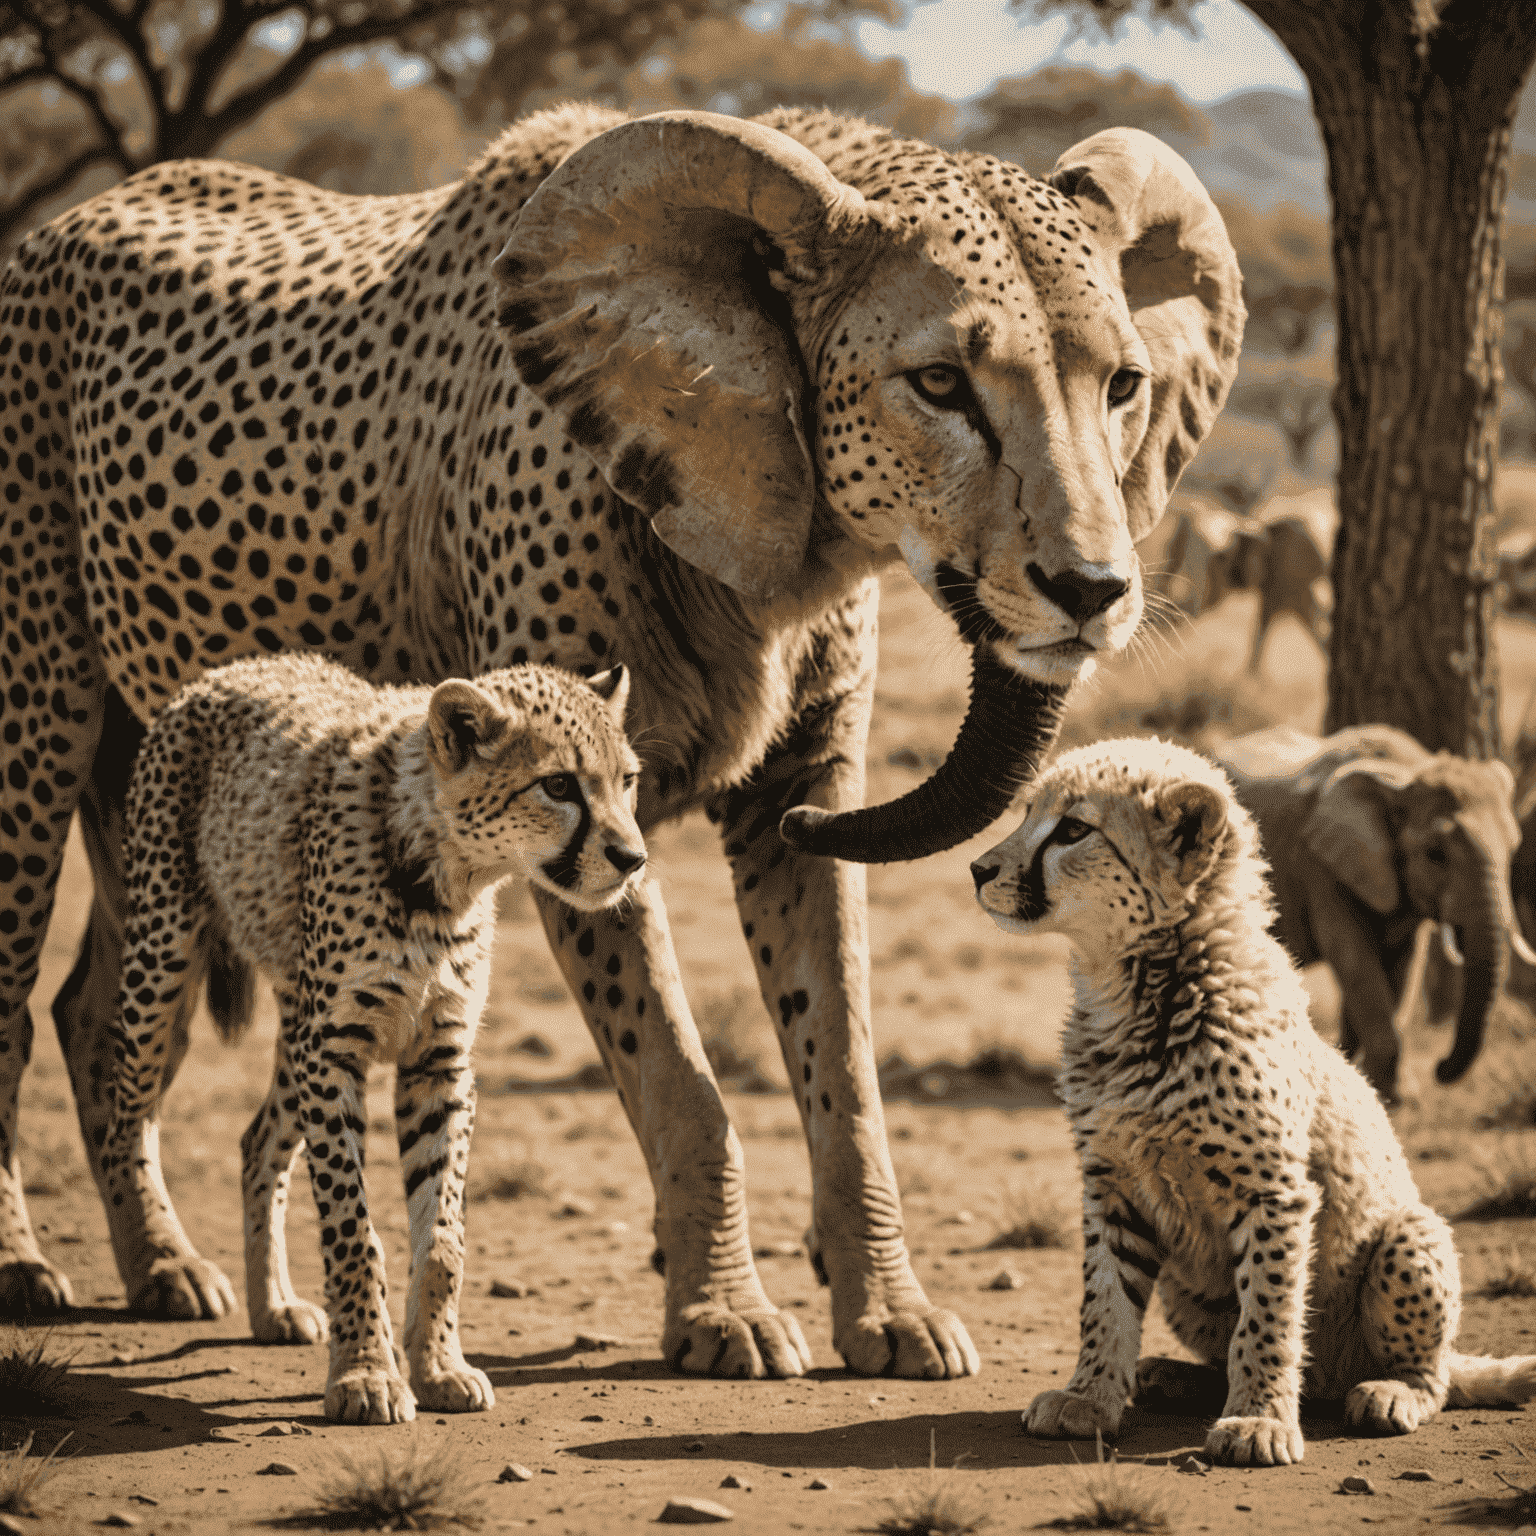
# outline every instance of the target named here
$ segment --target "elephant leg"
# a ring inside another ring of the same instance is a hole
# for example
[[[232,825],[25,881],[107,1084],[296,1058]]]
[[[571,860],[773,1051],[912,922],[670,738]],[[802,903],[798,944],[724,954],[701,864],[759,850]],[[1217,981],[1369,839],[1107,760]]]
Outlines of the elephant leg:
[[[1260,589],[1260,610],[1253,636],[1247,666],[1249,672],[1256,675],[1260,672],[1263,653],[1269,631],[1277,615],[1278,610],[1276,601],[1267,584]]]
[[[977,1373],[980,1359],[960,1319],[929,1303],[910,1265],[878,1087],[870,1016],[865,875],[863,866],[793,852],[776,831],[782,812],[803,802],[834,811],[856,807],[862,802],[864,750],[872,692],[871,681],[830,708],[809,712],[748,783],[717,798],[708,809],[720,825],[733,872],[738,909],[791,1080],[810,1149],[813,1177],[812,1256],[820,1277],[831,1287],[834,1344],[850,1369],[864,1373],[940,1379]]]
[[[18,1115],[21,1078],[30,1059],[34,1025],[28,1005],[50,917],[70,822],[97,751],[106,685],[97,674],[85,622],[67,610],[61,590],[57,607],[28,615],[23,631],[16,628],[14,605],[0,615],[0,771],[0,1313],[40,1315],[57,1312],[74,1303],[69,1279],[43,1256],[30,1226],[18,1151]],[[43,521],[27,536],[38,544],[40,562],[50,543],[62,550],[67,537]],[[111,1059],[106,1033],[115,999],[115,983],[100,1025],[104,1055],[98,1066],[103,1086],[110,1083]],[[75,974],[88,966],[93,942],[88,933]]]
[[[771,1305],[755,1270],[748,1231],[743,1150],[729,1120],[683,991],[659,885],[648,879],[620,909],[580,914],[539,890],[534,893],[554,955],[582,1009],[647,1160],[656,1200],[657,1265],[666,1279],[663,1356],[685,1373],[734,1377],[799,1376],[811,1362],[798,1322]]]

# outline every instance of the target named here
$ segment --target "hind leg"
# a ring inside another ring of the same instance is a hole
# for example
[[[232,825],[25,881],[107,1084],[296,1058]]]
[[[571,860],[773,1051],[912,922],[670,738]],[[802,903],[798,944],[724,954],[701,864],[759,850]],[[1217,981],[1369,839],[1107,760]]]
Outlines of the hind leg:
[[[292,1169],[305,1140],[298,1116],[286,1046],[297,1003],[290,989],[285,988],[278,998],[282,1022],[269,1094],[242,1138],[242,1188],[245,1229],[246,1296],[253,1336],[259,1341],[279,1343],[319,1343],[328,1339],[328,1325],[324,1309],[297,1296],[288,1271],[285,1224]]]
[[[1193,1362],[1164,1357],[1145,1357],[1137,1363],[1133,1396],[1138,1405],[1152,1411],[1193,1415],[1220,1414],[1229,1392],[1226,1363],[1239,1312],[1235,1292],[1213,1297],[1194,1291],[1165,1269],[1159,1280],[1158,1289],[1165,1317],[1176,1338],[1197,1357]]]
[[[1449,1354],[1459,1323],[1461,1289],[1458,1260],[1450,1230],[1441,1218],[1422,1205],[1402,1208],[1388,1219],[1376,1251],[1366,1269],[1360,1293],[1359,1320],[1366,1352],[1382,1372],[1381,1378],[1359,1382],[1348,1394],[1345,1411],[1348,1422],[1384,1434],[1407,1434],[1435,1415],[1444,1406],[1449,1388]]]

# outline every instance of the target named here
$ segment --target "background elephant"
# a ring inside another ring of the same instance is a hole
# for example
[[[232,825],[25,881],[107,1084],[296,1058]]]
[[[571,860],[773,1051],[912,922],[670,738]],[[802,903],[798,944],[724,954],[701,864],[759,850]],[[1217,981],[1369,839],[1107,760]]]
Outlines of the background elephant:
[[[1252,519],[1236,515],[1215,502],[1197,495],[1181,495],[1175,500],[1161,526],[1137,548],[1146,569],[1147,588],[1166,597],[1191,619],[1215,609],[1233,591],[1253,589],[1261,582],[1264,565],[1262,535]]]
[[[1259,610],[1248,659],[1248,670],[1254,674],[1260,670],[1265,643],[1274,621],[1286,612],[1295,616],[1326,656],[1331,598],[1328,576],[1337,518],[1330,489],[1299,496],[1274,497],[1253,516],[1256,553],[1245,568],[1260,596]]]
[[[1282,726],[1228,741],[1217,754],[1258,823],[1273,875],[1278,935],[1301,965],[1326,960],[1335,972],[1343,998],[1340,1045],[1388,1101],[1396,1099],[1400,1046],[1393,1020],[1411,967],[1416,933],[1425,919],[1439,924],[1446,953],[1464,962],[1462,997],[1452,1051],[1437,1065],[1437,1079],[1447,1084],[1463,1076],[1480,1049],[1490,1010],[1508,973],[1512,947],[1529,959],[1510,896],[1510,861],[1520,835],[1512,809],[1513,777],[1506,765],[1429,753],[1403,731],[1375,725],[1348,729],[1321,740]]]

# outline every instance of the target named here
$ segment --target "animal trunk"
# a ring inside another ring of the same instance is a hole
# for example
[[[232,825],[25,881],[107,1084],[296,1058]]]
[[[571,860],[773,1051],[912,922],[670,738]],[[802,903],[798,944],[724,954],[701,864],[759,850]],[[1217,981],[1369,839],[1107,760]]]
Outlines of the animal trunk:
[[[1452,1051],[1436,1065],[1436,1079],[1445,1085],[1459,1080],[1474,1062],[1482,1046],[1489,1014],[1506,980],[1510,962],[1510,935],[1515,919],[1504,870],[1492,862],[1484,871],[1483,892],[1469,905],[1460,932],[1464,962],[1462,999]]]
[[[1035,773],[1059,731],[1067,690],[1026,679],[997,660],[990,645],[980,644],[973,651],[970,707],[949,756],[931,778],[894,802],[844,813],[831,813],[803,805],[787,812],[779,825],[782,838],[799,851],[862,863],[881,863],[921,859],[950,848],[981,832],[1007,810],[1017,792]]]

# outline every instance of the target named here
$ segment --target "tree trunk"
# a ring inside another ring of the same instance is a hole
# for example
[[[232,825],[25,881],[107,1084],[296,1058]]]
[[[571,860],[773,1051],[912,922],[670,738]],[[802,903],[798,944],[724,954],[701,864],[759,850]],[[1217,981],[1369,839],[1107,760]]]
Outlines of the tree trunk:
[[[1426,746],[1484,758],[1498,755],[1497,663],[1493,632],[1493,488],[1497,460],[1502,282],[1501,229],[1507,187],[1511,118],[1536,46],[1536,8],[1526,0],[1450,0],[1438,10],[1406,0],[1340,6],[1336,0],[1247,0],[1292,51],[1307,76],[1329,160],[1339,344],[1334,410],[1340,438],[1339,529],[1332,569],[1335,596],[1325,730],[1380,721],[1406,729]]]

